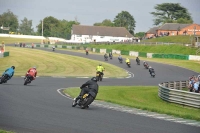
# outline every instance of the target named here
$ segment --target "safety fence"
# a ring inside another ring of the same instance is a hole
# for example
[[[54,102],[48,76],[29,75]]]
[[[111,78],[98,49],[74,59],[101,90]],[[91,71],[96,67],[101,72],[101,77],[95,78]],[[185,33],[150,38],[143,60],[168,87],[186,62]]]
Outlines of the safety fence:
[[[187,87],[189,81],[174,81],[170,82],[165,82],[158,85],[159,87],[158,92],[158,96],[162,99],[166,101],[183,105],[198,108],[200,108],[200,93],[191,92],[187,91],[183,91],[182,89]]]
[[[160,58],[171,59],[188,60],[195,60],[200,61],[200,56],[192,55],[188,55],[174,54],[170,54],[154,53],[148,53],[144,52],[130,51],[122,50],[108,49],[92,48],[85,46],[75,46],[71,45],[73,46],[61,45],[54,45],[50,44],[52,45],[42,44],[35,44],[35,47],[39,47],[50,48],[53,46],[55,46],[57,48],[69,49],[80,50],[85,50],[86,48],[90,51],[98,53],[106,53],[111,52],[115,54],[127,55],[132,56],[144,57],[149,58]]]

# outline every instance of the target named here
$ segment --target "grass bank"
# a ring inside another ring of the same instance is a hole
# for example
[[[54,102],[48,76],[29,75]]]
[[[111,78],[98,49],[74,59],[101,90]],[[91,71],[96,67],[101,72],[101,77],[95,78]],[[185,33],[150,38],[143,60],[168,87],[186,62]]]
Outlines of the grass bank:
[[[101,100],[122,105],[136,108],[150,111],[165,114],[171,115],[177,117],[196,120],[200,121],[200,109],[192,108],[176,104],[166,102],[162,100],[158,97],[158,87],[156,86],[100,86],[98,96],[97,94],[96,100]],[[66,93],[74,97],[75,97],[79,94],[80,90],[79,88],[71,88],[63,90],[65,94]]]
[[[197,48],[188,47],[180,45],[139,45],[123,44],[115,44],[111,45],[101,44],[103,45],[87,44],[89,45],[84,45],[92,48],[113,49],[117,50],[134,51],[141,52],[156,53],[160,53],[173,54],[177,54],[192,55],[196,55],[196,52]]]
[[[33,39],[19,38],[5,37],[0,37],[0,42],[1,44],[3,40],[5,44],[9,44],[22,43],[20,42],[25,43],[41,43],[41,39]]]
[[[155,38],[144,40],[141,41],[144,42],[169,42],[178,43],[191,44],[191,39],[192,41],[193,36],[185,35],[179,35],[177,36],[167,36]]]
[[[105,75],[107,77],[114,77],[123,76],[121,77],[127,76],[127,73],[122,69],[113,65],[103,62],[92,60],[86,59],[86,58],[68,55],[61,54],[39,50],[27,48],[7,47],[6,46],[6,50],[10,52],[10,56],[4,58],[0,58],[0,71],[2,72],[7,68],[13,65],[16,65],[15,76],[21,76],[25,74],[27,70],[31,67],[36,66],[38,71],[38,76],[92,76],[90,77],[95,76],[96,71],[96,67],[100,62],[106,68]]]

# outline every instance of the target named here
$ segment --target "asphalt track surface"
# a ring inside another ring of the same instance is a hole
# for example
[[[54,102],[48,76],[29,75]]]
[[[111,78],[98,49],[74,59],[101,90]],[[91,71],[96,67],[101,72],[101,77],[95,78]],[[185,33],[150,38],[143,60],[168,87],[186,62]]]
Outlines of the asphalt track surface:
[[[199,133],[200,128],[196,126],[182,124],[138,115],[121,112],[96,106],[92,106],[88,109],[83,110],[77,107],[71,107],[72,100],[62,96],[57,91],[58,89],[63,88],[80,86],[89,79],[81,78],[66,78],[44,77],[39,77],[29,85],[25,86],[23,84],[23,78],[19,77],[15,77],[7,83],[0,85],[0,129],[10,130],[21,133],[75,133],[79,132],[84,133]],[[131,68],[127,68],[126,64],[120,64],[115,56],[114,59],[107,62],[123,68],[134,74],[134,77],[121,79],[113,78],[108,78],[99,83],[100,86],[114,86],[147,85],[158,85],[158,83],[169,81],[174,81],[187,80],[189,75],[197,75],[198,73],[182,68],[173,66],[150,62],[149,64],[155,68],[156,74],[156,78],[151,78],[148,71],[141,64],[140,66],[136,65],[135,61],[131,60]],[[56,50],[57,53],[68,54],[101,61],[104,61],[102,56],[98,55],[91,55],[87,56],[83,53],[80,53],[69,51]],[[44,49],[41,50],[52,52],[51,49]]]

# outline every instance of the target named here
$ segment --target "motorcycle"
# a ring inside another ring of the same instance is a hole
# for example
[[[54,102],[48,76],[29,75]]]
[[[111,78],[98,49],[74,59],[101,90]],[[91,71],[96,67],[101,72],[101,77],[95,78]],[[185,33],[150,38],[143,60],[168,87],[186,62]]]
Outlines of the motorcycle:
[[[123,59],[118,59],[120,63],[123,63]]]
[[[112,61],[112,55],[109,56]]]
[[[24,80],[24,85],[30,84],[33,79],[34,78],[30,75],[27,75]]]
[[[149,67],[148,65],[144,65],[144,66],[147,70]]]
[[[97,81],[102,81],[103,77],[101,73],[102,72],[97,72],[96,75]]]
[[[52,47],[52,51],[55,51],[55,47]]]
[[[136,61],[137,63],[137,65],[140,65],[140,60]]]
[[[97,95],[93,92],[91,91],[83,95],[81,99],[78,99],[76,102],[76,98],[73,100],[72,107],[76,107],[74,106],[79,105],[81,108],[82,109],[88,108],[91,103],[92,103],[96,96]]]
[[[126,63],[129,68],[131,67],[131,66],[130,62],[128,62]]]
[[[105,61],[108,61],[108,56],[104,56]]]
[[[86,51],[86,55],[90,54],[88,53],[90,52]]]
[[[155,77],[155,72],[154,71],[150,73],[152,77]]]
[[[8,81],[9,77],[9,75],[8,74],[4,74],[1,78],[0,80],[0,84],[5,83]]]

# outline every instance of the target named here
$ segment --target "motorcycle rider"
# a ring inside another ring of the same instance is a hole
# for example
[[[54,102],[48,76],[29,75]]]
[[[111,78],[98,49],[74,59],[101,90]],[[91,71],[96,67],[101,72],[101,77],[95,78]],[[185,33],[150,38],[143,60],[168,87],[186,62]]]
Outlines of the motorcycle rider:
[[[153,73],[155,73],[154,69],[150,66],[149,67],[149,71],[150,75]]]
[[[126,61],[125,61],[128,66],[128,62],[129,64],[130,62],[129,58],[126,58]]]
[[[55,51],[55,46],[52,46],[52,51]]]
[[[123,61],[123,59],[121,55],[119,55],[118,58],[119,61]]]
[[[4,73],[2,74],[2,78],[5,74],[9,75],[9,79],[7,80],[9,80],[13,77],[14,73],[15,66],[11,66],[11,67],[6,69]],[[5,84],[7,82],[6,80]]]
[[[106,52],[104,55],[105,60],[107,57],[108,59],[108,56]]]
[[[104,73],[102,72],[106,70],[105,69],[102,65],[101,63],[96,67],[96,71],[98,71],[95,73],[99,72],[100,72],[100,73],[102,76],[103,78]]]
[[[112,52],[109,52],[109,57],[112,58],[113,54],[112,56]]]
[[[136,57],[136,62],[138,63],[140,61],[139,57]]]
[[[37,72],[36,67],[31,67],[33,68],[30,68],[27,72],[25,76],[25,78],[29,75],[32,77],[31,82],[33,79],[34,81],[37,75]]]
[[[145,60],[143,63],[144,66],[147,66],[148,64]]]
[[[87,93],[91,91],[95,93],[97,95],[99,87],[97,83],[97,81],[96,77],[92,77],[94,78],[91,78],[91,80],[89,80],[80,87],[81,91],[79,95],[75,100],[76,103],[78,99],[81,99],[81,101],[83,96],[86,92]]]
[[[85,53],[86,51],[86,55],[87,55],[89,50],[86,48]]]

